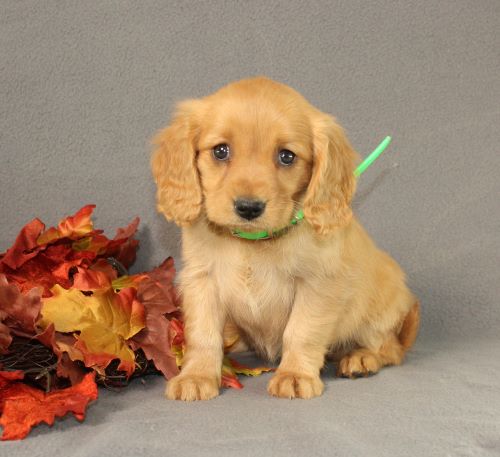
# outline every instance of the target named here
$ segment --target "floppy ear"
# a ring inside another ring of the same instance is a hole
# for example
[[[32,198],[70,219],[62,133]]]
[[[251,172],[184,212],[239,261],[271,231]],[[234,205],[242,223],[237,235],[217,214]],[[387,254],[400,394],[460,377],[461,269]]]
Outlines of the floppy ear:
[[[196,155],[195,140],[198,134],[198,123],[196,118],[201,104],[200,100],[188,100],[179,104],[175,115],[170,125],[156,135],[153,142],[157,147],[152,157],[151,164],[153,174],[157,187],[157,208],[159,212],[163,213],[168,220],[173,220],[177,225],[184,226],[189,225],[197,219],[200,213],[202,201],[202,195],[196,163]]]
[[[352,211],[350,205],[355,189],[356,181],[353,173],[357,156],[349,142],[342,128],[336,123],[334,117],[321,113],[314,118],[312,123],[313,131],[313,167],[311,179],[305,195],[304,206],[305,218],[319,234],[324,235],[330,233],[336,228],[347,225],[352,217]]]

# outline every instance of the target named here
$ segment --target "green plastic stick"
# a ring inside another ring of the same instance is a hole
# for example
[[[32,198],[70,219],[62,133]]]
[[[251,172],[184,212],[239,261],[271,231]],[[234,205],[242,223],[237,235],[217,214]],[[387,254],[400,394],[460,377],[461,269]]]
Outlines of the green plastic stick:
[[[391,136],[387,136],[377,147],[369,156],[364,159],[362,163],[355,169],[354,174],[357,178],[358,177],[381,155],[391,142],[392,140]]]

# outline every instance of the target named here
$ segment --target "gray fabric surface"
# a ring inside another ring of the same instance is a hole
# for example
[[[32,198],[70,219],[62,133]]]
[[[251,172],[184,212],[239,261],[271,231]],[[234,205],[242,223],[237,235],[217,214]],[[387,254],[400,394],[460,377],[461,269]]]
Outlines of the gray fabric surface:
[[[292,85],[320,109],[337,115],[360,154],[365,155],[388,133],[395,138],[389,152],[360,180],[355,212],[376,241],[400,262],[423,306],[423,325],[420,340],[404,366],[385,370],[374,378],[356,381],[328,379],[324,397],[307,402],[274,400],[264,394],[268,376],[246,380],[243,392],[227,391],[214,402],[192,404],[170,403],[162,399],[163,382],[157,377],[119,393],[103,392],[82,426],[71,419],[57,424],[52,431],[40,426],[25,442],[0,444],[1,456],[182,455],[500,455],[499,339],[500,315],[499,234],[500,102],[500,3],[496,1],[332,1],[237,2],[107,1],[68,2],[6,1],[0,2],[0,252],[10,246],[20,226],[36,215],[50,223],[90,202],[96,203],[97,226],[111,230],[138,215],[142,218],[141,245],[136,271],[151,267],[168,255],[179,256],[179,231],[154,211],[154,187],[149,172],[150,137],[166,123],[175,100],[204,95],[232,80],[260,73]]]
[[[418,344],[404,366],[388,368],[371,378],[354,380],[334,379],[330,367],[324,375],[326,390],[322,397],[311,400],[284,400],[267,397],[265,390],[270,374],[244,380],[244,390],[225,390],[221,396],[208,402],[189,403],[161,400],[165,384],[160,377],[147,377],[144,384],[138,381],[121,393],[102,391],[98,402],[92,406],[84,423],[79,424],[73,419],[55,425],[51,430],[46,426],[39,426],[25,442],[0,444],[1,455],[34,457],[155,456],[358,456],[443,457],[498,456],[500,448],[500,435],[498,374],[500,369],[499,342],[457,340]]]

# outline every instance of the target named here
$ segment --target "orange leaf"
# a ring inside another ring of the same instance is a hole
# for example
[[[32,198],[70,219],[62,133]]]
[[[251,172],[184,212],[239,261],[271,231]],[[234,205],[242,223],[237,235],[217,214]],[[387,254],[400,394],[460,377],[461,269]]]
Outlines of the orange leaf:
[[[87,374],[79,384],[65,389],[53,391],[47,394],[40,390],[27,385],[19,381],[23,376],[21,372],[0,372],[0,424],[3,428],[2,440],[13,440],[22,439],[27,436],[33,426],[43,422],[52,425],[57,417],[62,417],[71,411],[78,420],[83,420],[88,403],[96,399],[98,395],[97,386],[94,379],[94,373]]]
[[[45,231],[38,237],[37,242],[40,245],[50,243],[61,238],[79,239],[93,230],[93,224],[91,220],[91,215],[96,205],[86,205],[78,211],[75,215],[67,217],[61,220],[56,228],[52,227]]]
[[[77,266],[77,271],[73,278],[73,287],[77,289],[85,291],[89,291],[98,289],[109,288],[111,284],[110,278],[108,276],[105,272],[97,270],[85,269]]]
[[[117,272],[113,267],[106,259],[102,258],[100,258],[88,268],[93,271],[98,271],[103,273],[108,277],[111,282],[115,280],[117,277]]]

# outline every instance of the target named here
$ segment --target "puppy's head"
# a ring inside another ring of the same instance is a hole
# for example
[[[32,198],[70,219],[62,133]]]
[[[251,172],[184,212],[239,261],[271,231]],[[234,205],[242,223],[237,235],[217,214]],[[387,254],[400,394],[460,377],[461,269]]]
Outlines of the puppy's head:
[[[157,147],[152,160],[153,173],[158,187],[157,196],[158,208],[167,218],[182,226],[189,225],[202,216],[217,226],[246,231],[274,230],[287,226],[297,210],[303,208],[306,219],[319,234],[327,234],[337,227],[345,225],[351,218],[350,202],[355,189],[354,164],[356,156],[343,131],[332,117],[318,111],[299,94],[285,85],[263,78],[253,78],[233,83],[200,100],[190,100],[180,103],[170,125],[158,134],[154,141]]]

